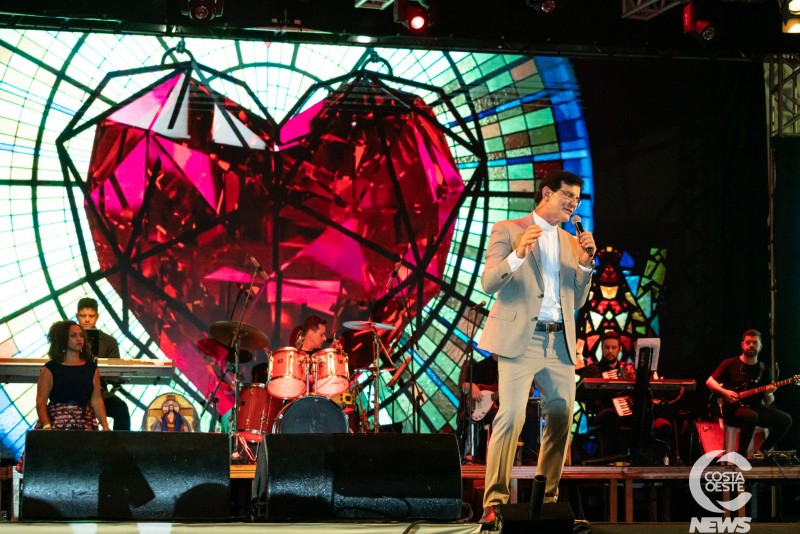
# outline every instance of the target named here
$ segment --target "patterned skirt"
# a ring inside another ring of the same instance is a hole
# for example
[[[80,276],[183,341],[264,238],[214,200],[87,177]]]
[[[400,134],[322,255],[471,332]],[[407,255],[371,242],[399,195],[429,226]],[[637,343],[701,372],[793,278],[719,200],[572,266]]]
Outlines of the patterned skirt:
[[[89,403],[51,403],[46,406],[52,430],[97,430],[98,426],[93,409]],[[41,429],[42,425],[38,420],[33,429]]]
[[[52,430],[97,430],[98,426],[93,409],[89,403],[49,403],[47,407],[48,416]],[[22,474],[24,471],[24,452],[16,466],[16,470]],[[40,430],[43,426],[41,422],[37,420],[32,430]]]

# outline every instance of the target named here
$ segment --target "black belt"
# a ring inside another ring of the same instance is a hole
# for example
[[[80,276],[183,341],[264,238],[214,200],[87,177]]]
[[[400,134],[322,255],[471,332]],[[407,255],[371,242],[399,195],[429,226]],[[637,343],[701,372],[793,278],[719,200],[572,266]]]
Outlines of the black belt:
[[[538,321],[536,324],[535,330],[540,331],[545,331],[551,333],[560,331],[564,329],[563,323],[555,322],[550,322]]]

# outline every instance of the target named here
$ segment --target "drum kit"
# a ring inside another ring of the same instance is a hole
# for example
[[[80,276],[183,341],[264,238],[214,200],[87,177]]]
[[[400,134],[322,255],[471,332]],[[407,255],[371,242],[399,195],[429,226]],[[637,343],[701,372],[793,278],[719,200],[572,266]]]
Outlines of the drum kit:
[[[259,329],[246,323],[227,321],[219,321],[212,324],[209,331],[212,336],[196,343],[200,350],[215,359],[236,365],[234,383],[235,405],[238,409],[232,411],[232,441],[235,445],[234,458],[243,456],[245,461],[255,462],[256,457],[250,445],[260,446],[266,433],[345,433],[357,431],[368,431],[365,409],[360,402],[359,391],[370,379],[358,383],[356,375],[363,372],[372,375],[374,398],[374,422],[378,422],[379,400],[378,389],[379,373],[385,370],[377,366],[382,345],[379,336],[380,332],[395,329],[391,325],[370,321],[349,321],[342,324],[345,328],[373,333],[374,361],[370,369],[357,369],[351,377],[349,369],[349,358],[336,341],[331,348],[320,349],[310,354],[296,347],[284,346],[271,351],[267,349],[268,337]],[[266,383],[258,382],[238,384],[238,363],[245,363],[254,359],[251,351],[265,349],[268,356],[268,377]],[[373,422],[371,431],[377,432],[380,426]],[[397,374],[402,372],[390,367],[390,371]]]

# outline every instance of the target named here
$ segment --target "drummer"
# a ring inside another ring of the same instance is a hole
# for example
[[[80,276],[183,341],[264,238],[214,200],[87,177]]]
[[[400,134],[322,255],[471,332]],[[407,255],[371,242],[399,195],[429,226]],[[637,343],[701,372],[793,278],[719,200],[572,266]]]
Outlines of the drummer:
[[[326,328],[327,322],[317,315],[310,315],[304,321],[302,325],[295,328],[292,332],[290,338],[291,344],[309,355],[322,348],[322,344],[327,341],[327,332]],[[341,348],[337,338],[333,343],[332,348]]]

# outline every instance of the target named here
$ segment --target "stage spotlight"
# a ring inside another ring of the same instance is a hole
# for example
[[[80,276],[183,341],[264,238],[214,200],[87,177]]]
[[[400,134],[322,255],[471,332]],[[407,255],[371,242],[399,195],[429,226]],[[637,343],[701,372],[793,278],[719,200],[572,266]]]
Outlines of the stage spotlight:
[[[692,1],[683,6],[683,30],[685,34],[691,35],[705,42],[710,42],[716,39],[717,35],[717,29],[711,21],[701,17],[698,13],[696,2]]]
[[[800,0],[784,0],[781,6],[782,28],[783,33],[800,33]]]
[[[422,32],[432,24],[427,3],[420,0],[395,0],[394,5],[394,21],[416,32]]]
[[[188,17],[193,20],[197,21],[206,22],[222,16],[224,5],[224,0],[181,0],[181,14]]]
[[[526,6],[531,7],[544,14],[550,14],[554,12],[558,6],[558,2],[555,0],[526,0]]]

